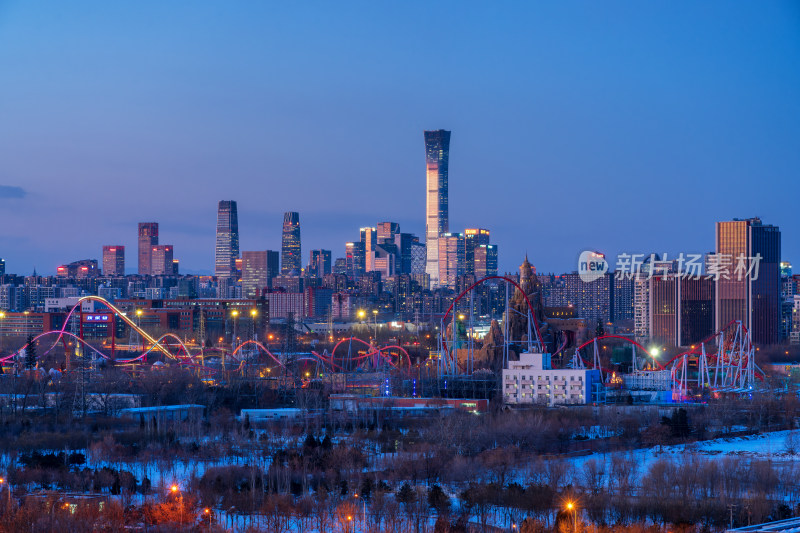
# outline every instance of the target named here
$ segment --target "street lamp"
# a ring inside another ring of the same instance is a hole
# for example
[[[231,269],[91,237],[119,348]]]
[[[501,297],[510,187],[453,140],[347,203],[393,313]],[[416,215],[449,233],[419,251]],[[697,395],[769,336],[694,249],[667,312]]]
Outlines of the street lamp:
[[[258,314],[258,310],[254,308],[250,310],[251,321],[252,323],[252,329],[253,333],[252,338],[253,340],[257,340],[256,327],[256,318]]]
[[[180,517],[180,523],[183,524],[183,501],[182,492],[179,497],[179,501],[180,509],[179,513]],[[171,493],[174,494],[178,494],[179,492],[179,488],[177,484],[172,484],[170,488]]]
[[[231,345],[231,349],[233,350],[236,343],[237,337],[237,319],[239,314],[238,310],[234,309],[233,311],[232,309],[231,315],[233,318],[233,335]]]
[[[9,482],[7,487],[8,495],[8,509],[10,512],[11,506],[11,485]],[[0,478],[0,492],[2,488],[2,486],[7,483],[6,482],[5,478],[1,477]]]
[[[4,334],[3,327],[2,329],[3,324],[0,324],[0,352],[2,352],[2,339]],[[1,311],[0,312],[0,321],[4,321],[2,320],[5,319],[5,312]]]
[[[657,347],[652,347],[650,350],[650,354],[653,359],[653,368],[655,368],[656,364],[656,363],[655,359],[658,357],[659,353],[659,348]]]
[[[573,533],[577,533],[577,508],[575,504],[571,501],[566,502],[566,508],[568,512],[572,512],[573,514]]]

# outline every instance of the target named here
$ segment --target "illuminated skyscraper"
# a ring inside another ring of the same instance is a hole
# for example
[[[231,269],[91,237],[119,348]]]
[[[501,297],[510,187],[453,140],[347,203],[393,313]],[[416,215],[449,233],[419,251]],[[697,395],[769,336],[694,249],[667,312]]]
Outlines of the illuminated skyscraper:
[[[442,233],[437,240],[438,246],[438,261],[439,271],[437,275],[439,281],[438,286],[455,289],[457,277],[464,274],[464,266],[463,262],[464,254],[464,236],[461,234]]]
[[[377,238],[378,242],[383,242],[387,240],[394,240],[394,236],[399,233],[400,227],[398,223],[392,222],[380,222],[377,226]]]
[[[152,275],[152,251],[154,246],[158,245],[158,236],[159,230],[158,223],[152,222],[138,223],[138,271],[139,275]]]
[[[270,280],[278,274],[278,252],[266,250],[268,251],[246,251],[242,252],[242,297],[249,299],[257,299],[261,297],[263,289],[267,288],[271,286]]]
[[[716,285],[716,295],[715,316],[717,329],[724,327],[732,320],[739,320],[752,332],[752,341],[757,344],[767,345],[779,343],[781,295],[780,272],[781,236],[778,226],[764,225],[759,218],[743,219],[716,223],[716,257],[713,261],[721,266],[720,271],[727,271],[726,275],[720,275]],[[749,259],[760,255],[757,272],[749,270]],[[740,262],[740,258],[744,258],[744,268],[737,272]]]
[[[430,277],[432,286],[439,286],[439,249],[438,240],[440,235],[449,232],[448,188],[448,175],[450,131],[442,130],[424,131],[426,158],[426,235],[427,257],[426,271]]]
[[[215,260],[215,275],[218,277],[232,277],[236,275],[236,261],[239,257],[239,241],[238,218],[237,206],[236,201],[220,201],[218,205],[218,213],[216,235]]]
[[[299,213],[295,212],[286,212],[284,215],[282,235],[282,241],[281,274],[286,275],[295,270],[299,276],[301,269],[301,239],[299,217]]]
[[[360,241],[356,242],[350,242],[346,243],[345,259],[346,263],[346,275],[352,280],[358,279],[365,271],[365,256],[364,243]]]
[[[373,269],[371,258],[374,254],[377,243],[377,229],[373,227],[364,227],[360,229],[361,242],[364,252],[364,272],[371,272]]]
[[[156,245],[151,248],[151,275],[156,276],[169,276],[174,275],[173,249],[173,245]]]
[[[331,250],[311,250],[310,254],[309,269],[307,273],[309,277],[321,278],[327,274],[331,273]]]
[[[481,244],[474,248],[473,260],[474,258],[473,272],[467,274],[473,274],[476,280],[484,278],[488,276],[496,276],[498,269],[498,254],[497,245]]]
[[[465,270],[465,274],[470,275],[475,275],[478,280],[481,277],[476,275],[475,254],[475,250],[479,245],[490,245],[490,234],[489,230],[481,228],[469,228],[464,230],[465,240],[465,256],[464,260]]]
[[[103,246],[102,270],[103,276],[125,276],[125,259],[124,255],[125,247],[120,245]]]

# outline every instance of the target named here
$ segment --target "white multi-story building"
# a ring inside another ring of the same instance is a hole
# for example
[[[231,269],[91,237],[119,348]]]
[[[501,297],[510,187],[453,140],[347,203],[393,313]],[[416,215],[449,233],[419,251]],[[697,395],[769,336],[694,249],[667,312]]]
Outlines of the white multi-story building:
[[[504,369],[502,375],[503,398],[506,404],[537,404],[542,405],[585,404],[591,402],[595,385],[601,383],[600,370],[586,369],[552,369],[549,353],[521,353],[519,361],[509,361],[509,369]]]

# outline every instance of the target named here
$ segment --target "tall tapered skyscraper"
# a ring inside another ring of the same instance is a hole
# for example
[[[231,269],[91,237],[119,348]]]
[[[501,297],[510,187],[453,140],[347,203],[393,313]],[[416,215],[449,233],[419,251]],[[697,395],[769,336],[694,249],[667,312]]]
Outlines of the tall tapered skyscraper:
[[[448,167],[449,157],[450,131],[442,130],[424,131],[426,158],[426,240],[427,254],[426,273],[430,275],[431,285],[435,287],[439,285],[439,249],[438,240],[440,235],[449,232],[448,188]]]
[[[237,206],[236,201],[220,201],[218,205],[218,213],[216,235],[215,260],[215,275],[218,277],[233,277],[236,273],[236,261],[239,257],[239,241],[238,218]]]
[[[159,230],[158,223],[152,222],[138,223],[138,271],[139,275],[152,275],[152,250],[154,246],[158,245],[158,236]]]
[[[299,276],[301,269],[301,239],[300,232],[299,213],[295,212],[286,212],[284,215],[282,235],[281,266],[281,272],[284,276],[295,270]]]

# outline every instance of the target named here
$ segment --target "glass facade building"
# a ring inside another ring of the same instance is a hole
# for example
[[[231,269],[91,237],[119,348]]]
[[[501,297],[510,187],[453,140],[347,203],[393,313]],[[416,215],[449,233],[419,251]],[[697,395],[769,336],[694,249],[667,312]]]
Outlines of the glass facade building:
[[[152,275],[152,251],[154,246],[158,245],[158,236],[159,230],[158,223],[152,222],[138,223],[138,275]]]
[[[263,290],[271,286],[271,279],[278,274],[278,252],[267,250],[265,251],[246,251],[242,252],[242,294],[244,298],[253,299],[260,299],[262,295]]]
[[[465,260],[464,258],[465,272],[468,275],[475,275],[478,280],[481,276],[476,275],[475,250],[479,245],[490,245],[490,230],[481,228],[469,228],[464,230],[465,240]]]
[[[464,238],[463,234],[443,233],[437,238],[438,250],[438,265],[439,269],[438,274],[439,286],[455,289],[458,276],[464,275]]]
[[[449,231],[448,188],[449,148],[451,132],[444,130],[424,131],[426,158],[426,234],[427,258],[426,273],[429,274],[432,286],[440,285],[439,245],[438,240],[440,235]]]
[[[301,238],[299,218],[299,213],[295,212],[286,212],[284,215],[282,234],[281,265],[281,273],[286,276],[294,270],[298,276],[302,268],[301,263]]]
[[[309,263],[308,274],[309,277],[320,278],[331,273],[331,251],[329,250],[319,249],[321,250],[311,250]]]
[[[102,271],[104,276],[125,276],[125,247],[121,245],[105,245],[103,248]]]
[[[780,280],[781,235],[778,226],[764,225],[758,217],[744,220],[723,221],[716,224],[716,256],[726,258],[717,260],[721,264],[728,264],[727,275],[720,275],[716,283],[715,306],[715,329],[721,329],[733,320],[740,320],[751,332],[753,342],[762,345],[777,344],[780,340],[781,291]],[[740,257],[752,258],[759,255],[757,271],[745,268],[742,277],[736,271]]]
[[[235,201],[220,201],[218,205],[218,211],[216,235],[215,260],[215,276],[220,277],[232,277],[236,276],[236,261],[239,257],[240,250],[237,205]]]

